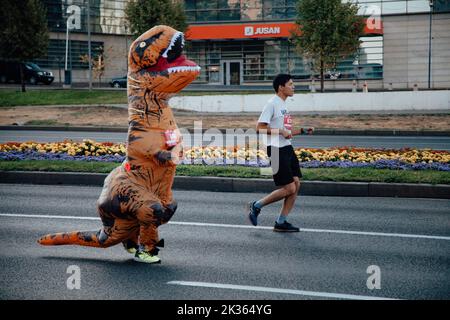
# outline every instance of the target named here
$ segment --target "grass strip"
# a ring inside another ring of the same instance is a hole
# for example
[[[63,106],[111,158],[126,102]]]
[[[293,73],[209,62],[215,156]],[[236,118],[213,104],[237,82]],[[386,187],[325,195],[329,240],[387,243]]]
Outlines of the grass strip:
[[[0,90],[0,106],[4,107],[34,105],[74,105],[97,104],[127,104],[127,95],[126,91],[100,90],[89,91],[87,90],[62,90],[58,89],[52,90],[29,90],[24,93],[17,90]]]
[[[396,183],[417,183],[440,184],[450,184],[450,172],[431,170],[397,170],[365,168],[302,168],[303,180],[308,181],[329,181],[352,182],[373,182]],[[120,164],[107,162],[70,161],[30,160],[25,160],[21,161],[0,161],[0,170],[9,171],[40,171],[63,172],[79,172],[108,173]],[[176,174],[182,176],[208,176],[225,177],[248,178],[266,178],[270,179],[271,175],[261,175],[261,170],[258,168],[238,166],[213,166],[191,165],[178,165]]]
[[[24,93],[20,92],[20,86],[18,85],[17,89],[0,89],[0,107],[26,106],[37,105],[74,105],[103,104],[127,104],[127,94],[126,90],[95,90],[91,91],[85,90],[67,90],[63,89],[43,90],[29,90]],[[179,94],[181,96],[193,96],[216,95],[240,95],[272,93],[269,87],[267,91],[262,92],[258,91],[221,92],[201,91],[184,91]]]

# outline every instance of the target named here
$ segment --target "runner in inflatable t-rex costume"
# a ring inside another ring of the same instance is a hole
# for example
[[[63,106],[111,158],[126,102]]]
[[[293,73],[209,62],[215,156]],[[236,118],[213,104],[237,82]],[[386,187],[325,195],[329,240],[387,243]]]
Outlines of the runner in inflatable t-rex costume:
[[[157,227],[168,222],[178,206],[172,197],[172,187],[177,161],[182,154],[181,137],[171,110],[168,105],[168,99],[188,85],[199,75],[200,69],[195,63],[186,59],[182,52],[184,41],[183,34],[170,27],[161,25],[153,27],[133,42],[130,48],[128,60],[128,94],[129,126],[127,144],[127,157],[123,164],[112,171],[105,180],[102,192],[97,202],[97,207],[103,226],[99,231],[78,231],[46,235],[37,241],[43,245],[77,245],[107,248],[122,242],[128,252],[136,254],[134,260],[149,263],[157,263],[161,260],[157,255],[160,247],[164,246],[163,240],[159,239]]]

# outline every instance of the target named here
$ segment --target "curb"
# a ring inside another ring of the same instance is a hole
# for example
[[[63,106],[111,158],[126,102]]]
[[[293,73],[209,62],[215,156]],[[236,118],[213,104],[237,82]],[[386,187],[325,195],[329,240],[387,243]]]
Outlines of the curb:
[[[317,196],[338,196],[361,197],[386,197],[450,199],[450,185],[412,184],[365,182],[340,182],[318,181],[303,181],[300,191],[300,195]],[[272,179],[255,179],[233,178],[211,177],[198,177],[176,176],[174,182],[173,188],[177,190],[195,190],[200,191],[266,193],[272,192],[275,188]],[[0,171],[0,183],[7,183],[53,185],[102,186],[107,174],[97,173],[73,173],[26,171]]]
[[[366,136],[443,136],[450,137],[450,131],[439,131],[417,130],[355,130],[347,129],[329,129],[323,128],[323,129],[314,129],[314,135],[343,135]],[[0,130],[25,130],[54,131],[65,131],[88,132],[128,132],[128,127],[96,127],[74,126],[56,126],[52,127],[46,126],[17,126],[11,125],[9,126],[0,126]],[[210,129],[218,130],[224,134],[230,129],[212,128]],[[235,128],[234,130],[244,130],[244,134],[248,128]],[[190,128],[186,128],[189,133],[194,133],[194,129]],[[202,129],[202,133],[205,133],[208,129]]]

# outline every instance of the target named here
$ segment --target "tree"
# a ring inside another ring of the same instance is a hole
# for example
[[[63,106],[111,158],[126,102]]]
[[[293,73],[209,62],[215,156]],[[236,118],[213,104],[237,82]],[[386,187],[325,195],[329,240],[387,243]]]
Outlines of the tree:
[[[182,32],[186,32],[187,26],[186,17],[184,11],[183,5],[181,1],[167,0],[132,0],[127,5],[125,9],[125,14],[130,26],[131,31],[135,37],[140,35],[154,26],[162,24],[170,26]]]
[[[91,57],[91,64],[94,77],[98,79],[98,84],[100,88],[101,83],[101,79],[104,73],[105,69],[105,59],[102,53],[95,57]],[[81,55],[80,58],[81,62],[87,64],[89,63],[89,58],[88,54],[84,54],[86,55]]]
[[[25,62],[46,55],[49,41],[49,36],[47,26],[46,11],[40,0],[2,0],[2,8],[0,11],[0,21],[2,21],[2,26],[0,30],[0,58],[7,61],[20,62]],[[21,82],[22,92],[25,92],[25,86],[23,64],[21,64]]]
[[[341,0],[299,0],[297,7],[297,16],[296,21],[297,29],[291,34],[291,40],[296,46],[297,52],[306,58],[311,60],[313,71],[320,71],[321,89],[322,93],[324,90],[324,70],[331,68],[335,68],[338,61],[357,52],[360,45],[359,37],[363,34],[365,22],[363,17],[357,15],[358,9],[358,5],[351,3],[342,3]]]
[[[122,59],[125,57],[122,52],[118,52],[116,49],[115,51],[112,45],[106,48],[100,46],[96,48],[97,54],[94,54],[94,56],[91,56],[91,64],[94,78],[98,79],[98,85],[100,88],[102,78],[108,65],[106,65],[106,61],[112,61],[116,59]],[[80,59],[82,63],[88,65],[89,61],[89,57],[87,53],[83,55],[80,55]]]

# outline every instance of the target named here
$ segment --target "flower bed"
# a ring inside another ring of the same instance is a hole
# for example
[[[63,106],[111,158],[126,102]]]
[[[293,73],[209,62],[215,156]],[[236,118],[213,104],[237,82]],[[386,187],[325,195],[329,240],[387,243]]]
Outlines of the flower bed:
[[[407,149],[394,150],[390,149],[372,149],[347,147],[339,148],[317,149],[296,148],[295,152],[300,162],[301,167],[310,168],[349,167],[365,167],[413,170],[419,170],[428,169],[444,171],[450,171],[450,153],[446,151]],[[50,143],[39,143],[33,142],[0,144],[0,160],[70,160],[118,162],[125,160],[126,150],[125,144],[101,143],[86,139],[82,143],[69,141]],[[216,165],[239,165],[259,167],[269,167],[269,160],[265,151],[251,148],[192,147],[184,150],[184,158],[179,163],[183,164]]]

